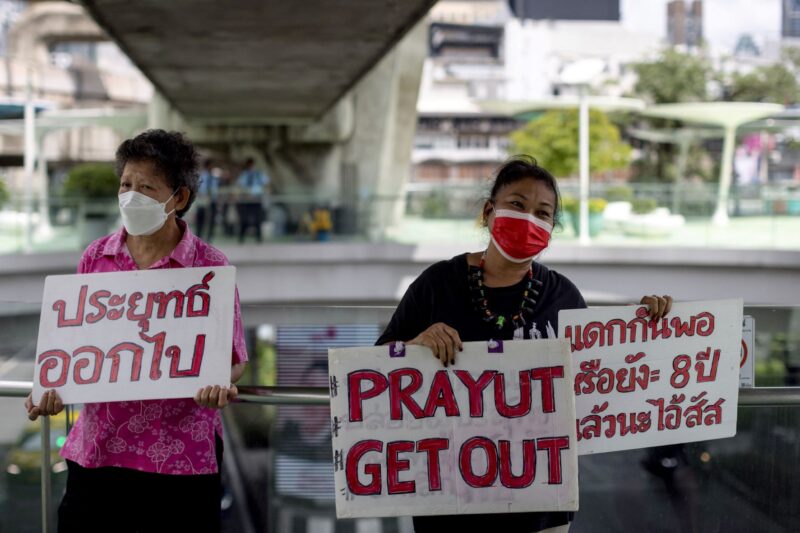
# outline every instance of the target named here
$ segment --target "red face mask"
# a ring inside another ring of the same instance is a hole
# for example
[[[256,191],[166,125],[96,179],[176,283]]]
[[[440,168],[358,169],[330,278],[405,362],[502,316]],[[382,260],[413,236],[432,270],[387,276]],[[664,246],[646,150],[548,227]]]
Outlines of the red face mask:
[[[508,210],[495,210],[495,217],[491,233],[491,239],[502,256],[513,262],[522,263],[531,260],[547,247],[553,227],[549,224],[529,214]]]

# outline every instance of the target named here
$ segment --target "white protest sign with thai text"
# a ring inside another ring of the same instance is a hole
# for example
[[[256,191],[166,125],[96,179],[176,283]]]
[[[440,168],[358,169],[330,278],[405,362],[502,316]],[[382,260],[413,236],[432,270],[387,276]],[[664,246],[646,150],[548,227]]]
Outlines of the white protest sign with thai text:
[[[337,518],[353,517],[578,510],[578,491],[572,375],[568,342],[556,340],[481,342],[465,343],[453,366],[443,367],[427,348],[396,343],[387,346],[329,350],[329,365]]]
[[[559,337],[572,342],[578,447],[579,455],[731,437],[736,434],[740,353],[742,334],[742,300],[675,303],[668,316],[656,322],[648,319],[646,307],[636,306],[612,307],[564,311],[559,312]]]
[[[56,389],[65,404],[93,402],[193,397],[199,388],[208,385],[230,385],[235,283],[235,267],[180,268],[46,277],[40,322],[34,378],[33,401],[38,402],[45,389]]]

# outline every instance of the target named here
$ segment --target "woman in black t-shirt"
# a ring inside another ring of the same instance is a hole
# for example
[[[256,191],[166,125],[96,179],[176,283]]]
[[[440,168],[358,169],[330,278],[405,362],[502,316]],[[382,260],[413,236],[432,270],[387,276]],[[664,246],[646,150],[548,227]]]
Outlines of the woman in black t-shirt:
[[[586,304],[578,289],[565,277],[533,260],[547,247],[559,210],[560,200],[556,179],[529,157],[515,157],[500,168],[482,212],[483,224],[489,229],[491,238],[485,251],[464,254],[428,267],[410,286],[377,344],[399,341],[426,346],[446,366],[455,362],[455,354],[463,348],[461,342],[520,339],[554,338],[558,329],[558,312],[563,309],[585,308]],[[544,531],[566,533],[573,513],[563,512],[414,517],[415,533],[478,528],[508,533]],[[652,319],[659,319],[668,313],[672,303],[671,296],[644,296],[640,303],[647,305]]]

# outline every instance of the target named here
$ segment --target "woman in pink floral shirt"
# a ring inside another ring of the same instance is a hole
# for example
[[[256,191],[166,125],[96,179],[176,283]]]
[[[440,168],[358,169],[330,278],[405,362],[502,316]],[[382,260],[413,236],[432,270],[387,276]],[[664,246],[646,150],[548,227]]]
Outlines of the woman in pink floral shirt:
[[[61,451],[70,466],[66,492],[59,509],[59,531],[123,531],[140,532],[163,531],[220,531],[220,473],[222,450],[220,409],[238,394],[234,384],[242,375],[247,356],[237,292],[236,298],[230,387],[206,387],[198,391],[195,398],[86,404]],[[92,243],[83,254],[78,267],[78,273],[87,273],[226,265],[228,260],[220,251],[194,236],[181,218],[193,203],[198,186],[198,158],[193,145],[179,133],[150,130],[120,144],[116,156],[116,166],[120,181],[119,198],[123,229]],[[56,391],[47,391],[36,407],[28,397],[26,408],[31,419],[60,412],[64,408]]]

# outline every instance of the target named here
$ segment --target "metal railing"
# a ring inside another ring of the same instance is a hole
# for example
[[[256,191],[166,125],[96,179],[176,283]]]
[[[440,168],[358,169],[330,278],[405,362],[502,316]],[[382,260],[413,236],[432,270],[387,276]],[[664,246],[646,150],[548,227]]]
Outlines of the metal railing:
[[[240,386],[237,403],[244,403],[274,405],[327,405],[330,401],[328,388],[321,387]],[[738,405],[746,407],[775,407],[800,406],[800,387],[756,387],[740,389]],[[50,421],[48,417],[42,417],[41,434],[42,451],[41,486],[42,532],[47,533],[52,532],[50,462]],[[32,389],[32,381],[0,381],[0,397],[21,398],[27,397]]]

